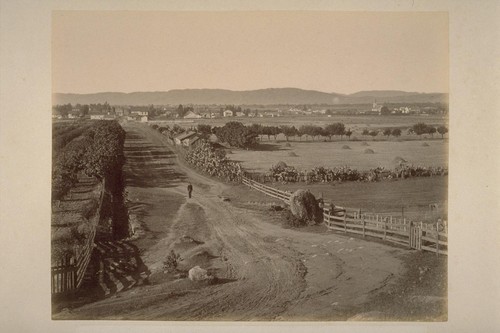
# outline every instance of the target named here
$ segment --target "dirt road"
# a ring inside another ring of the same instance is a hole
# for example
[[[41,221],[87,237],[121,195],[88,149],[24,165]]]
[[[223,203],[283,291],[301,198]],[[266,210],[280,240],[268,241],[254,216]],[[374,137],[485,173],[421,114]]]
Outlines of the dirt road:
[[[151,271],[150,284],[124,291],[114,296],[56,315],[55,319],[123,319],[146,320],[344,320],[364,310],[363,304],[402,273],[402,263],[398,256],[405,251],[381,244],[329,233],[316,233],[285,229],[269,222],[265,213],[236,206],[221,199],[225,185],[202,176],[185,167],[165,144],[164,137],[143,124],[123,124],[127,134],[125,149],[127,161],[125,166],[127,207],[139,237],[133,241],[140,250],[142,259]],[[196,264],[208,270],[218,277],[216,284],[195,283],[186,278],[176,278],[163,273],[162,264],[171,249],[180,254],[182,258],[179,268],[187,271]],[[187,185],[189,181],[194,187],[193,198],[187,199]]]

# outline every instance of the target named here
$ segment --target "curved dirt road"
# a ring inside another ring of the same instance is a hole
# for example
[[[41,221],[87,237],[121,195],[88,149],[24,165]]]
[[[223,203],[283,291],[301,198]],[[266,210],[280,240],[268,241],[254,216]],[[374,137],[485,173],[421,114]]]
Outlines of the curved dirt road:
[[[332,233],[316,233],[285,229],[275,224],[269,223],[265,213],[238,207],[221,199],[226,186],[196,173],[182,165],[168,148],[160,134],[141,124],[123,124],[127,134],[125,146],[127,161],[124,171],[127,179],[128,209],[138,222],[137,229],[141,236],[133,242],[142,250],[142,259],[152,272],[151,284],[131,289],[112,297],[60,314],[55,318],[88,319],[191,320],[344,320],[365,310],[362,305],[402,273],[402,264],[398,256],[404,250]],[[217,283],[209,285],[192,282],[185,278],[175,279],[163,273],[162,264],[170,250],[175,250],[183,259],[179,267],[186,270],[198,264],[218,277]],[[189,181],[194,187],[193,198],[188,199],[186,188]]]

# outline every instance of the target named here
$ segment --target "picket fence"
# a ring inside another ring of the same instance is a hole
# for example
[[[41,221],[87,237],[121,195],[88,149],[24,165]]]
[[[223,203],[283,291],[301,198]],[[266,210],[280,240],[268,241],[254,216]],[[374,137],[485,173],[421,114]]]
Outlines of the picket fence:
[[[82,283],[93,252],[97,226],[100,220],[100,211],[103,204],[105,193],[105,181],[103,180],[101,193],[99,201],[98,212],[94,218],[94,223],[91,223],[90,231],[84,245],[75,247],[73,255],[69,255],[56,262],[51,268],[51,291],[52,295],[66,294],[75,292],[80,287]]]
[[[389,215],[382,214],[363,213],[358,209],[335,206],[333,210],[325,207],[323,209],[323,221],[326,227],[330,229],[348,234],[355,234],[377,238],[399,245],[414,249],[435,252],[437,255],[442,254],[448,255],[448,233],[447,222],[439,220],[435,223],[431,224],[412,221],[405,218],[394,217]],[[269,186],[260,183],[246,177],[242,177],[243,184],[274,198],[281,200],[290,205],[291,192],[279,190]]]

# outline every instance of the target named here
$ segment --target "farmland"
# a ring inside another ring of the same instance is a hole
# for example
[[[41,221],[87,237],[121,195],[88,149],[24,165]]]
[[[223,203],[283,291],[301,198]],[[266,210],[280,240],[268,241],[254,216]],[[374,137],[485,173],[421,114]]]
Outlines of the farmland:
[[[359,209],[364,212],[409,218],[416,221],[434,222],[439,218],[447,219],[447,192],[448,182],[447,177],[433,177],[429,178],[419,178],[396,181],[386,181],[374,183],[356,182],[348,182],[334,185],[328,184],[275,184],[273,186],[280,189],[291,191],[299,189],[308,189],[317,197],[323,196],[327,203],[333,202],[335,205]],[[438,204],[438,209],[430,211],[429,204]]]
[[[342,141],[328,142],[298,141],[290,142],[288,147],[286,142],[262,142],[260,151],[242,150],[231,150],[232,154],[227,155],[233,160],[241,162],[243,167],[250,171],[265,172],[278,162],[282,161],[301,170],[308,169],[318,166],[331,167],[347,165],[360,170],[364,170],[381,166],[392,169],[397,165],[396,158],[401,157],[410,164],[429,166],[448,166],[447,142],[442,140],[412,141],[365,141]],[[369,154],[365,153],[365,149],[372,149],[375,153]],[[424,141],[429,146],[423,145]],[[344,146],[348,146],[347,150]]]
[[[199,124],[207,124],[213,126],[221,126],[230,121],[239,121],[246,125],[250,125],[255,123],[260,124],[279,126],[278,125],[300,126],[305,124],[309,124],[321,126],[331,123],[338,122],[343,122],[349,128],[355,131],[360,128],[407,127],[414,123],[423,122],[433,125],[443,125],[447,124],[447,117],[439,115],[419,116],[420,115],[397,116],[360,115],[352,116],[339,115],[325,116],[300,116],[289,115],[278,117],[267,117],[261,118],[235,117],[208,119],[182,120],[156,121],[152,121],[152,123],[172,125],[176,123],[184,127],[193,127]]]

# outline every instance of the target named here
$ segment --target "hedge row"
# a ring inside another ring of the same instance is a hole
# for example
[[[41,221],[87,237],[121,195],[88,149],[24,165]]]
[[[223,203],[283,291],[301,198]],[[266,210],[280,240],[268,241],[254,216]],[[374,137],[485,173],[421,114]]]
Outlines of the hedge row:
[[[292,166],[287,166],[284,162],[280,162],[271,168],[269,173],[249,175],[252,179],[263,182],[304,182],[308,183],[323,182],[365,181],[370,182],[400,178],[443,176],[448,174],[447,168],[443,167],[426,167],[409,165],[402,163],[394,169],[390,170],[380,167],[364,171],[359,171],[347,166],[330,168],[320,167],[316,167],[307,171],[300,171]]]
[[[52,176],[52,200],[60,200],[78,180],[78,173],[83,172],[88,176],[103,179],[111,175],[117,168],[121,168],[124,162],[123,151],[123,145],[125,137],[125,132],[116,121],[96,121],[83,132],[81,136],[76,138],[71,141],[62,149],[57,154],[53,165]]]

